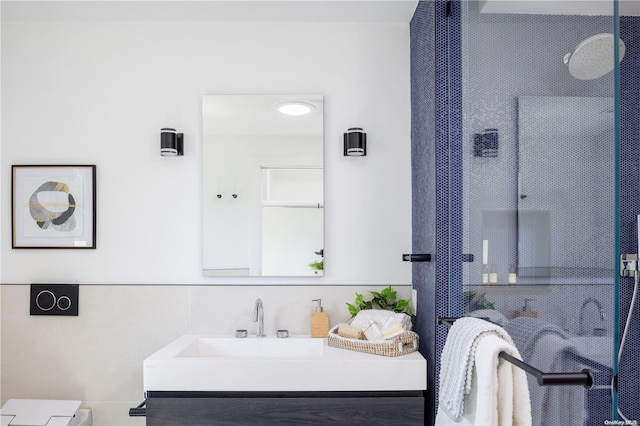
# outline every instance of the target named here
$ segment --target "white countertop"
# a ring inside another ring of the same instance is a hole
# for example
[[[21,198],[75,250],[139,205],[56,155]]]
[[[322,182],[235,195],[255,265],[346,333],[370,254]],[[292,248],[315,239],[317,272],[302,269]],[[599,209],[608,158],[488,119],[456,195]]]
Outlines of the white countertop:
[[[240,356],[190,355],[186,348],[192,347],[201,339],[230,338],[225,336],[191,334],[183,335],[143,361],[144,391],[392,391],[425,390],[427,375],[425,358],[418,351],[397,357],[389,357],[347,350],[328,346],[327,339],[319,339],[318,352],[312,356],[286,357],[262,357],[255,353],[245,357]],[[274,339],[269,344],[281,339],[265,338],[260,340]],[[286,340],[292,341],[295,337]]]

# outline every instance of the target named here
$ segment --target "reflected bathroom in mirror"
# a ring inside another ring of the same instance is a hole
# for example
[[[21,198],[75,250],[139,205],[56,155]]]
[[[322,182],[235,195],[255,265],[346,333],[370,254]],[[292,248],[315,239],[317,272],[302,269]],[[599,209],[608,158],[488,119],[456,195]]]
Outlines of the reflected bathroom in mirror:
[[[324,257],[323,95],[205,95],[202,104],[203,151],[203,276],[323,276]]]
[[[610,211],[614,201],[613,148],[614,141],[613,98],[606,97],[534,96],[518,96],[519,157],[518,232],[518,275],[533,277],[610,277],[612,273],[608,252],[614,245],[614,223]]]

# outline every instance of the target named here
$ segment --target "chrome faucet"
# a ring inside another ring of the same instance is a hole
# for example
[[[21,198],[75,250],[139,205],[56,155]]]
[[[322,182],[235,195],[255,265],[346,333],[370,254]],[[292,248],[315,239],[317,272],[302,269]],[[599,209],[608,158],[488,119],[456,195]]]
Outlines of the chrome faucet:
[[[604,321],[604,311],[601,304],[597,299],[593,298],[587,298],[583,303],[580,311],[579,318],[579,335],[588,335],[585,331],[584,322],[585,319],[584,316],[586,308],[590,303],[594,303],[598,310],[601,321]],[[600,330],[605,331],[602,329],[595,328],[591,331],[595,334],[595,330]]]
[[[253,315],[253,321],[258,323],[258,330],[257,337],[266,337],[264,330],[264,319],[263,304],[260,298],[258,298],[255,303]]]

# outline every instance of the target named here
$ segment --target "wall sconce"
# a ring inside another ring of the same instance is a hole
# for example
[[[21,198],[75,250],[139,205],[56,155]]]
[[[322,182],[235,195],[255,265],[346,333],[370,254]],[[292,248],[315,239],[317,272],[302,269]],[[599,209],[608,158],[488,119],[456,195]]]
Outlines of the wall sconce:
[[[366,134],[362,128],[349,128],[347,133],[344,133],[344,156],[366,156]]]
[[[480,133],[474,134],[474,156],[479,157],[498,157],[498,129],[490,128],[491,129],[486,129]]]
[[[170,128],[161,128],[161,156],[183,156],[184,152],[184,137],[183,133],[177,133],[176,129]]]

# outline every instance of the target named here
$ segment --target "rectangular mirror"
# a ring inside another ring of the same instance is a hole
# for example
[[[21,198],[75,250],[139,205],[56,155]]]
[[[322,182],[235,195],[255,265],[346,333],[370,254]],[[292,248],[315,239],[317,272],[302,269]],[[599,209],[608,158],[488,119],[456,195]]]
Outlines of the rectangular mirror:
[[[519,96],[518,101],[519,159],[518,230],[518,273],[524,276],[555,277],[610,276],[612,267],[608,253],[614,245],[613,218],[610,214],[614,187],[613,147],[614,140],[613,99],[609,97]]]
[[[323,95],[205,95],[202,105],[203,148],[203,275],[209,276],[323,276],[324,232]]]

